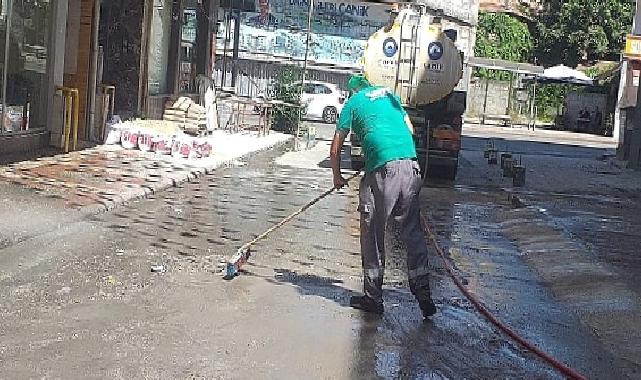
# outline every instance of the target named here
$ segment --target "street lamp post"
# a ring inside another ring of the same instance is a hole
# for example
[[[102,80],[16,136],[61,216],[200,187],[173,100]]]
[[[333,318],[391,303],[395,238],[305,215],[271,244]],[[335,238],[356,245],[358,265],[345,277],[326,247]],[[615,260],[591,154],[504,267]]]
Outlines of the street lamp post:
[[[309,0],[308,9],[308,22],[306,34],[306,44],[305,55],[303,64],[303,68],[300,93],[299,96],[299,103],[300,103],[304,89],[306,74],[309,52],[311,36],[312,19],[313,13],[313,8],[314,0]],[[296,138],[298,138],[300,134],[300,125],[302,121],[302,104],[300,104],[298,115],[298,121],[297,125]]]

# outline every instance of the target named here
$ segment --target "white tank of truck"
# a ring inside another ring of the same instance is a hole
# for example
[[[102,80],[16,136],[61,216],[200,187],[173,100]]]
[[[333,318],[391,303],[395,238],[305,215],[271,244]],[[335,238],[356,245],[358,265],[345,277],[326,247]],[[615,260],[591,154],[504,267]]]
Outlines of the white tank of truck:
[[[454,180],[457,174],[462,132],[462,118],[465,111],[470,70],[464,66],[464,55],[470,56],[473,51],[479,0],[450,0],[438,5],[439,0],[418,0],[393,13],[389,24],[372,35],[368,40],[362,60],[364,74],[372,84],[383,86],[393,90],[400,98],[411,117],[415,128],[414,138],[422,171],[425,176]],[[359,149],[359,143],[352,135],[352,161],[355,168],[361,167],[363,159]]]
[[[371,83],[392,89],[401,99],[406,106],[417,107],[433,103],[446,97],[456,88],[463,76],[463,56],[452,39],[445,34],[441,22],[435,22],[435,18],[426,14],[421,14],[410,8],[400,11],[391,24],[373,34],[368,40],[362,62],[365,75]]]

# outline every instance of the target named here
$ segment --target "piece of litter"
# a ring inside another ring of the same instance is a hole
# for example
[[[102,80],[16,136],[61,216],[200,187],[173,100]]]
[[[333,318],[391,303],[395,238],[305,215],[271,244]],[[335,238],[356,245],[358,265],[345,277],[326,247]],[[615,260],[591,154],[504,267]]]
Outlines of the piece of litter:
[[[66,286],[64,287],[63,287],[59,290],[56,292],[60,295],[69,294],[71,292],[71,288],[67,286]]]
[[[151,268],[151,272],[154,273],[163,273],[167,270],[166,269],[164,265],[153,265]]]

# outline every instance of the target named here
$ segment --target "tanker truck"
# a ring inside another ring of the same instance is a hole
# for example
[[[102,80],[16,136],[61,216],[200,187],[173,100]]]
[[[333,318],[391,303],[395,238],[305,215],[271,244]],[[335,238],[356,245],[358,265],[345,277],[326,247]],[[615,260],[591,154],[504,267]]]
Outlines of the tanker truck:
[[[419,161],[423,174],[431,178],[454,180],[457,176],[463,118],[466,107],[467,88],[470,74],[464,63],[464,56],[472,54],[475,35],[475,23],[478,11],[478,0],[458,0],[472,5],[467,9],[469,22],[461,17],[454,17],[417,2],[392,13],[389,25],[374,33],[368,40],[362,60],[363,73],[373,85],[384,86],[394,91],[400,98],[414,125],[415,133],[414,137]],[[352,165],[358,171],[363,165],[362,151],[357,136],[350,136]]]

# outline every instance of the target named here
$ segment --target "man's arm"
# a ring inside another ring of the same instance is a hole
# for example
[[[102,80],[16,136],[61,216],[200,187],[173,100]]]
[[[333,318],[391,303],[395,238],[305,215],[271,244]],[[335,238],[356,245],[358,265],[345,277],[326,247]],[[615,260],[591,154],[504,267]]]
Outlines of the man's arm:
[[[347,181],[343,177],[341,171],[341,163],[342,149],[346,138],[349,134],[351,130],[353,121],[352,114],[352,100],[350,99],[345,105],[340,115],[330,151],[330,160],[333,173],[333,177],[334,187],[337,189],[343,188],[347,185]]]
[[[347,185],[347,181],[343,177],[341,171],[341,163],[342,149],[348,132],[342,131],[340,130],[335,133],[331,147],[330,152],[330,160],[333,173],[334,183],[334,188],[339,189]]]
[[[406,114],[404,119],[406,125],[410,131],[413,136],[415,132],[413,125],[409,116],[409,115]]]

